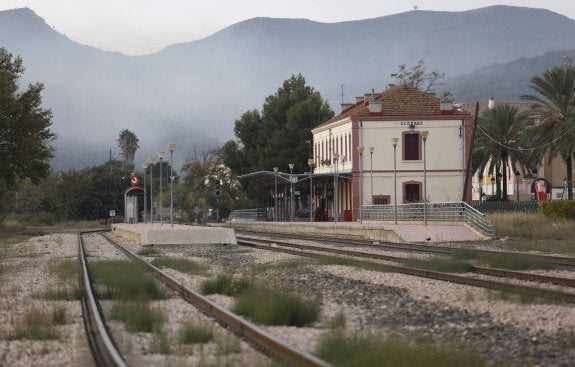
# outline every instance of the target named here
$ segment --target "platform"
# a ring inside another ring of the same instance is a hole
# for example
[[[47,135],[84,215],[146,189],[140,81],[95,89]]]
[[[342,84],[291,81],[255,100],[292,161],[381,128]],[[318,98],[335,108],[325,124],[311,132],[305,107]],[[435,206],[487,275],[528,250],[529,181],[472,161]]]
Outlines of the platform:
[[[490,238],[462,223],[430,223],[426,226],[421,223],[395,224],[387,222],[365,222],[361,223],[347,222],[340,222],[336,223],[330,222],[267,222],[235,220],[224,224],[230,228],[238,230],[247,230],[276,232],[282,234],[290,234],[294,233],[312,235],[334,235],[375,241],[403,243],[439,243],[446,242],[486,240]]]
[[[178,245],[201,244],[237,244],[235,233],[233,228],[180,225],[173,224],[173,229],[169,223],[161,225],[159,223],[149,224],[140,223],[136,224],[121,224],[112,224],[112,233],[115,235],[136,243],[143,246],[158,245]]]

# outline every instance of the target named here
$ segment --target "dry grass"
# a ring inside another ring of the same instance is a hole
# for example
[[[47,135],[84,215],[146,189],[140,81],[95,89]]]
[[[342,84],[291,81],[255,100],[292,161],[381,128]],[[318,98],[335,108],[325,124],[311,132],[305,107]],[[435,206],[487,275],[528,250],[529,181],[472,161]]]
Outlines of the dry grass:
[[[502,238],[509,238],[513,239],[504,242],[504,247],[510,250],[523,251],[539,251],[549,253],[554,253],[571,255],[575,255],[575,242],[571,241],[572,233],[575,233],[575,221],[569,220],[548,218],[538,214],[516,213],[489,214],[488,218],[495,224],[497,237]]]

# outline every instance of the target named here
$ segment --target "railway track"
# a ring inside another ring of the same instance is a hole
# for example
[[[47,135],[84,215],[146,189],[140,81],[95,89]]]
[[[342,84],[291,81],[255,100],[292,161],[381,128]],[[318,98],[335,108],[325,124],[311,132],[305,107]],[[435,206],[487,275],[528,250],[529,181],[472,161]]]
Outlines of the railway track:
[[[393,265],[381,265],[386,269],[400,273],[468,285],[523,294],[575,303],[575,294],[558,290],[542,288],[492,280],[473,278],[454,274]],[[405,258],[383,254],[366,252],[336,248],[267,240],[249,238],[238,236],[238,244],[270,250],[284,251],[295,255],[312,257],[323,256],[318,253],[325,253],[362,259],[402,262]],[[546,283],[571,287],[575,287],[575,279],[545,276],[536,274],[498,269],[473,266],[471,270],[479,274],[500,277],[513,278],[526,281]]]
[[[308,353],[293,347],[268,333],[256,325],[247,321],[212,302],[200,294],[184,286],[177,280],[124,247],[107,235],[100,233],[106,240],[119,249],[132,260],[141,262],[147,265],[155,277],[174,290],[185,300],[216,320],[221,324],[230,329],[247,340],[253,345],[266,353],[299,366],[310,366],[327,367],[332,365]],[[96,359],[100,365],[111,366],[122,366],[126,365],[121,355],[116,348],[112,338],[107,331],[95,299],[86,301],[86,314],[88,320],[94,316],[101,321],[86,321],[88,334],[93,336],[94,341],[90,341]],[[84,269],[84,280],[87,290],[91,288],[81,236],[79,242],[81,258]]]
[[[315,241],[321,243],[331,243],[336,245],[355,246],[364,246],[373,247],[379,249],[385,249],[410,252],[436,254],[451,254],[459,250],[466,250],[466,248],[458,247],[451,247],[436,245],[405,243],[397,243],[376,241],[342,237],[334,238],[328,238],[320,236],[302,235],[298,234],[288,235],[277,233],[266,233],[259,231],[250,231],[242,230],[235,233],[240,237],[248,234],[259,235],[264,235],[276,238],[284,238]],[[560,266],[575,267],[575,257],[539,254],[528,254],[533,258],[538,258],[550,261],[554,264]],[[490,250],[482,249],[474,249],[477,253],[484,254],[516,255],[517,252]]]

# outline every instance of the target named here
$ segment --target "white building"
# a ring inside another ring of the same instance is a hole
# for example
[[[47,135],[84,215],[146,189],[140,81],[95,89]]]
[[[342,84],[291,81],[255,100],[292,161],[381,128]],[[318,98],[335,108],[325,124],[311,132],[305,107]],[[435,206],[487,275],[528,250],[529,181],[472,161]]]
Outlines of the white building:
[[[312,129],[313,139],[314,174],[324,178],[333,174],[334,180],[317,180],[314,191],[314,208],[319,208],[323,212],[322,219],[333,218],[334,212],[342,220],[357,220],[360,201],[363,205],[378,204],[392,204],[397,198],[397,204],[423,201],[424,192],[429,203],[440,202],[471,201],[470,156],[473,126],[472,115],[462,110],[454,109],[452,103],[443,103],[435,96],[421,92],[408,85],[391,86],[382,93],[373,93],[357,98],[355,103],[342,105],[342,113]],[[396,157],[394,170],[394,139],[396,139]],[[337,180],[336,191],[332,184]]]

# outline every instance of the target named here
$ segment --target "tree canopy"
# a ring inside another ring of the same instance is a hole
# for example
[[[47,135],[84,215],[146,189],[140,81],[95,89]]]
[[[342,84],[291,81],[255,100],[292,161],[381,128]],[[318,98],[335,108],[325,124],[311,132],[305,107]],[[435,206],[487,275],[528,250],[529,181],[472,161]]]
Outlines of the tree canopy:
[[[525,100],[536,102],[534,109],[540,113],[542,123],[532,130],[538,138],[539,143],[543,142],[549,145],[549,151],[552,157],[560,155],[566,164],[566,168],[568,191],[568,198],[573,200],[572,187],[572,157],[575,150],[574,138],[575,134],[575,67],[567,65],[546,70],[541,76],[532,77],[530,87],[538,94],[522,96]]]
[[[441,73],[437,70],[434,70],[428,73],[423,60],[419,60],[416,65],[409,67],[405,64],[400,64],[398,72],[390,75],[396,78],[397,84],[408,84],[423,92],[434,92],[434,89],[438,81],[445,78],[445,73]],[[451,93],[447,94],[451,97]]]
[[[263,170],[270,170],[275,166],[287,169],[289,163],[295,163],[294,172],[306,170],[312,138],[311,129],[321,123],[333,117],[334,113],[318,92],[306,84],[304,77],[300,74],[291,76],[274,95],[266,97],[261,113],[257,110],[247,111],[235,123],[234,131],[238,141],[228,141],[221,150],[224,163],[236,174],[242,174]]]
[[[121,131],[117,140],[118,146],[121,148],[124,159],[125,169],[129,171],[134,170],[134,163],[135,153],[139,147],[139,140],[135,134],[131,130],[125,129]]]
[[[23,63],[21,57],[14,57],[5,48],[0,48],[0,157],[0,180],[4,181],[6,185],[13,186],[18,178],[28,178],[37,183],[49,174],[51,169],[49,162],[53,155],[53,151],[49,144],[56,136],[50,131],[52,114],[50,110],[41,108],[42,101],[41,94],[44,86],[40,83],[30,84],[26,90],[19,92],[19,81],[24,71]]]

